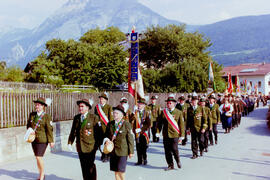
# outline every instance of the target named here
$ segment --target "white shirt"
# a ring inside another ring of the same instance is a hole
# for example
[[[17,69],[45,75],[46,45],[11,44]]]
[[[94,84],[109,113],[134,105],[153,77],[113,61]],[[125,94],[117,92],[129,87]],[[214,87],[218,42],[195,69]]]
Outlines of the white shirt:
[[[86,117],[88,113],[87,111],[85,114],[81,114],[81,121],[83,121]]]
[[[40,116],[42,116],[40,115],[44,112],[42,110],[41,112],[37,112],[37,115]]]

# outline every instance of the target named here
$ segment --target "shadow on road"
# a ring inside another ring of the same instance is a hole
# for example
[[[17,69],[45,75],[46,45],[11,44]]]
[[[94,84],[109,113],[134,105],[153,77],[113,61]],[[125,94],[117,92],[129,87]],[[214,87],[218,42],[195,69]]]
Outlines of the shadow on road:
[[[230,158],[218,157],[210,156],[206,155],[203,157],[207,158],[216,159],[224,160],[233,161],[245,163],[259,164],[262,165],[269,165],[270,167],[270,162],[266,161],[255,161],[247,158],[237,159]]]
[[[232,174],[244,176],[251,177],[253,177],[257,179],[260,178],[264,179],[268,179],[269,180],[270,179],[269,175],[267,178],[266,176],[254,175],[246,173],[236,172],[232,172]]]
[[[267,127],[266,120],[265,123],[262,123],[258,125],[250,127],[247,129],[249,130],[254,134],[260,135],[263,136],[270,136],[270,131]]]
[[[38,173],[33,173],[26,170],[13,170],[15,171],[10,170],[0,169],[0,177],[2,180],[1,176],[4,175],[12,177],[16,179],[29,180],[36,180],[37,176],[38,178]],[[48,175],[47,174],[45,175],[46,179],[51,180],[71,180],[71,179],[59,177],[55,175],[52,174]]]

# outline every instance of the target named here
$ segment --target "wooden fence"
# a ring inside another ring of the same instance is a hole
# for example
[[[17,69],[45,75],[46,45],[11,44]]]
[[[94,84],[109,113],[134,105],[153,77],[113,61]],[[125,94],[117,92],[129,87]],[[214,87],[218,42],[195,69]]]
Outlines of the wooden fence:
[[[54,122],[59,121],[71,120],[78,112],[77,103],[76,105],[77,100],[84,98],[92,98],[94,101],[94,105],[98,103],[98,97],[101,93],[73,93],[53,92],[47,93],[35,92],[31,93],[23,92],[0,92],[0,128],[4,128],[20,126],[25,126],[30,113],[34,110],[34,105],[33,101],[39,97],[50,98],[52,99],[52,105],[46,108],[46,112],[51,115]],[[118,105],[121,98],[125,96],[129,101],[130,108],[133,109],[134,101],[132,96],[126,92],[114,92],[109,94],[109,99],[108,104],[114,106]],[[162,107],[165,107],[165,101],[168,96],[168,93],[157,94],[151,93],[146,95],[150,97],[153,95],[158,95],[159,97],[157,103],[161,104]],[[180,96],[176,93],[176,97]],[[91,111],[93,114],[93,107]]]

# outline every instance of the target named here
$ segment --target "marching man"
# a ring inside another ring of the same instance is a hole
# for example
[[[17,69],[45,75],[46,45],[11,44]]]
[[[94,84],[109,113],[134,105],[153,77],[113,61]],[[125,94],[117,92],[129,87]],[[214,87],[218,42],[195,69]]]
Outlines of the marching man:
[[[170,94],[166,101],[167,103],[167,108],[163,109],[162,113],[158,120],[158,133],[162,130],[164,148],[166,161],[168,165],[168,168],[164,169],[167,170],[165,171],[174,169],[174,165],[172,155],[173,155],[176,162],[178,168],[181,168],[181,164],[179,156],[178,145],[179,138],[180,136],[180,141],[184,139],[185,132],[184,125],[184,121],[182,111],[179,110],[175,108],[177,102],[173,94]],[[159,134],[156,135],[159,136]]]
[[[100,117],[99,123],[98,121],[100,127],[102,127],[102,131],[101,138],[100,142],[103,142],[104,136],[106,129],[107,124],[113,119],[112,112],[112,108],[108,103],[107,105],[108,98],[108,94],[105,92],[99,96],[99,105],[98,103],[95,107],[95,114]],[[107,162],[109,157],[109,156],[103,153],[102,154],[101,158],[102,162]]]
[[[147,132],[150,127],[151,123],[150,118],[150,112],[145,109],[146,103],[144,98],[142,98],[138,100],[138,109],[135,105],[134,111],[131,118],[132,120],[133,127],[133,131],[135,135],[136,141],[136,147],[138,160],[136,164],[135,162],[135,165],[140,165],[142,164],[147,165],[147,150],[149,142],[149,138]]]

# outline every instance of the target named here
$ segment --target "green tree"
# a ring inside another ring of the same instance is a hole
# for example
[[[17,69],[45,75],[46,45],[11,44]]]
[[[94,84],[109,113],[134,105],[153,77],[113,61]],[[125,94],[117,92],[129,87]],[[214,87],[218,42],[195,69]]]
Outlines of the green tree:
[[[1,75],[3,75],[1,79],[1,80],[6,81],[19,82],[23,82],[25,77],[25,74],[22,69],[16,66],[12,66],[8,68],[7,68],[3,70],[2,69]]]
[[[61,84],[71,84],[78,85],[76,84],[93,85],[101,90],[114,88],[117,85],[127,81],[127,74],[128,66],[126,58],[129,56],[122,46],[118,45],[118,42],[126,36],[116,28],[111,27],[104,30],[96,29],[90,30],[81,37],[80,41],[76,41],[71,39],[67,41],[64,41],[60,39],[52,39],[46,43],[46,49],[48,54],[42,53],[32,62],[32,72],[28,77],[28,81],[41,82],[51,82]]]
[[[211,45],[210,40],[205,38],[203,35],[197,32],[191,33],[187,33],[185,30],[185,26],[169,25],[164,27],[157,26],[148,28],[140,42],[140,61],[146,64],[147,69],[143,73],[151,79],[144,78],[146,91],[152,92],[154,90],[161,92],[191,92],[193,91],[202,92],[206,91],[208,84],[208,64],[212,59],[207,50]],[[218,76],[222,68],[215,61],[214,66],[214,74],[216,78],[215,81],[221,81],[218,85],[218,89],[222,88],[222,80]],[[149,87],[153,78],[154,81],[154,87]],[[160,74],[153,73],[153,68]]]

